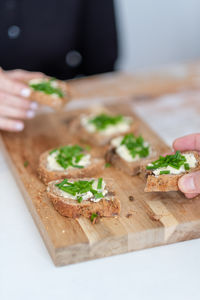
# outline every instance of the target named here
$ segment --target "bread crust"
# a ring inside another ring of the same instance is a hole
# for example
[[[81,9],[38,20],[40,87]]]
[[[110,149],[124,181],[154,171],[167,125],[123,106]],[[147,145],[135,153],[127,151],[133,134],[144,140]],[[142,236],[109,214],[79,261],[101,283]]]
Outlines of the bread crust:
[[[70,168],[66,170],[60,171],[51,171],[47,169],[47,158],[51,150],[46,151],[40,155],[38,171],[39,177],[42,181],[46,184],[51,181],[59,179],[70,178],[77,178],[90,177],[94,176],[100,172],[104,170],[105,162],[103,158],[97,158],[91,157],[91,161],[90,165],[86,166],[87,167],[81,169],[77,168]]]
[[[71,132],[76,134],[80,140],[96,146],[104,146],[108,144],[112,139],[120,135],[129,133],[134,132],[136,135],[138,128],[138,126],[137,121],[133,121],[132,125],[130,127],[126,132],[113,134],[108,136],[101,134],[96,133],[91,133],[86,130],[81,124],[80,119],[81,121],[81,116],[79,116],[71,122],[71,124],[70,128]]]
[[[57,83],[59,88],[61,89],[64,94],[64,97],[62,98],[58,97],[54,97],[51,95],[45,94],[44,92],[40,91],[35,91],[35,90],[31,88],[31,93],[29,97],[30,100],[38,102],[38,103],[43,105],[48,106],[56,110],[58,110],[62,108],[69,100],[70,94],[69,84],[59,80],[56,80]]]
[[[59,195],[59,188],[55,187],[55,183],[61,182],[62,180],[53,181],[48,183],[47,190],[47,194],[49,198],[52,202],[56,210],[63,216],[73,218],[77,218],[81,216],[88,218],[90,218],[93,213],[97,214],[100,217],[112,217],[120,215],[120,201],[116,198],[115,193],[112,189],[112,179],[105,179],[106,184],[106,188],[107,188],[109,192],[109,196],[110,200],[102,199],[98,202],[93,202],[88,200],[84,200],[80,203],[76,200],[68,198],[64,198]],[[82,180],[90,180],[93,178],[82,178]]]
[[[111,146],[107,152],[105,156],[106,162],[110,163],[117,169],[131,176],[134,176],[140,173],[140,168],[141,164],[145,164],[145,162],[152,158],[156,156],[156,154],[155,150],[152,149],[151,155],[146,158],[140,158],[139,160],[132,162],[127,162],[116,153],[116,148]]]
[[[141,173],[142,171],[143,173],[145,178],[147,179],[146,184],[144,191],[147,192],[160,192],[177,191],[179,190],[178,183],[179,179],[186,174],[187,174],[200,170],[200,156],[198,152],[194,151],[184,151],[181,153],[193,153],[198,162],[196,167],[191,169],[190,170],[180,174],[176,175],[167,174],[163,174],[158,176],[153,175],[151,170],[146,170],[146,165],[142,167]]]

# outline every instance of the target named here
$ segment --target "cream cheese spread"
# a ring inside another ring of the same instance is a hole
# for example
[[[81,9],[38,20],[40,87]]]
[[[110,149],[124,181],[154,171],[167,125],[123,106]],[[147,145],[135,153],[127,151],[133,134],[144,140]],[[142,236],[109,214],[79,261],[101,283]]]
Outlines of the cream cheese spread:
[[[58,150],[47,156],[47,169],[50,171],[62,171],[67,170],[72,168],[74,168],[70,166],[69,168],[65,169],[56,161],[56,157],[58,154]],[[80,166],[87,167],[91,162],[91,155],[89,154],[87,154],[83,156],[77,164],[75,161],[75,157],[73,163]]]
[[[54,80],[52,80],[50,81],[44,78],[36,78],[34,79],[33,79],[29,81],[29,85],[43,83],[41,82],[46,82],[48,81],[53,88],[58,88],[58,83]],[[55,98],[59,98],[58,94],[54,93],[53,94],[52,92],[51,97]]]
[[[90,191],[86,193],[82,194],[77,194],[74,196],[62,190],[58,189],[59,191],[59,195],[63,197],[63,198],[67,198],[75,200],[78,198],[76,197],[82,197],[82,201],[87,200],[89,200],[93,202],[99,202],[102,198],[95,199],[94,195]],[[106,196],[107,192],[108,192],[105,187],[106,187],[106,184],[104,180],[102,181],[102,185],[101,189],[97,189],[98,181],[99,180],[95,180],[92,186],[94,190],[97,190],[98,192],[103,194],[103,196]],[[106,200],[109,200],[109,198],[106,198]],[[72,182],[74,181],[70,181],[68,182]]]
[[[134,157],[131,155],[129,151],[125,145],[121,145],[122,139],[123,141],[123,136],[120,136],[113,139],[112,138],[111,144],[114,148],[115,146],[115,152],[123,159],[128,162],[132,162],[137,161],[140,159],[141,159],[139,155],[138,154]],[[148,145],[148,143],[146,142],[144,142],[144,146],[147,147]]]
[[[158,168],[159,169],[152,170],[153,174],[157,176],[159,176],[161,171],[170,171],[169,175],[170,174],[173,175],[177,175],[182,173],[185,172],[186,172],[184,165],[183,165],[178,169],[174,168],[170,166]],[[190,166],[188,167],[192,168],[196,167],[197,163],[197,161],[193,153],[187,153],[183,154],[180,154],[186,158],[186,163]],[[151,166],[153,164],[148,164],[148,166]]]
[[[132,119],[129,117],[123,117],[123,120],[115,125],[109,125],[103,130],[97,130],[94,124],[90,123],[90,120],[94,118],[95,116],[93,115],[87,116],[83,115],[80,121],[82,126],[90,133],[93,133],[98,132],[99,134],[107,136],[120,133],[123,133],[129,130],[132,122]]]

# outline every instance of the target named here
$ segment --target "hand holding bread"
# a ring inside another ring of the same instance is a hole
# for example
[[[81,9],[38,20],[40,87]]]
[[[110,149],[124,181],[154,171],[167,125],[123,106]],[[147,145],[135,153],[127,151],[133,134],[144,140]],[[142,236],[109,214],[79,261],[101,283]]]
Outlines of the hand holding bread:
[[[150,162],[146,165],[141,167],[141,173],[145,174],[146,181],[145,192],[158,192],[177,191],[179,190],[183,192],[187,198],[193,198],[200,193],[200,134],[193,134],[179,138],[174,141],[173,146],[175,152],[167,155],[161,156],[155,160]]]
[[[23,130],[24,126],[24,121],[22,120],[33,118],[35,115],[35,111],[37,107],[37,103],[34,101],[30,101],[29,97],[31,93],[31,89],[23,82],[36,78],[40,78],[44,76],[42,73],[36,72],[29,72],[22,70],[2,71],[4,70],[0,69],[0,130],[15,131],[19,131]]]
[[[189,174],[187,174],[180,178],[178,184],[180,190],[184,193],[187,198],[192,198],[200,194],[200,171],[195,171],[197,172],[192,172]],[[200,134],[191,134],[186,136],[176,139],[173,144],[173,148],[176,150],[185,151],[185,150],[192,151],[190,150],[200,152]]]
[[[35,111],[39,104],[46,105],[55,109],[59,109],[64,106],[64,105],[69,98],[69,88],[67,84],[59,80],[49,78],[43,74],[39,72],[31,72],[23,70],[18,70],[4,71],[0,68],[0,130],[15,131],[19,131],[23,130],[24,126],[24,121],[22,120],[33,118],[35,115]]]

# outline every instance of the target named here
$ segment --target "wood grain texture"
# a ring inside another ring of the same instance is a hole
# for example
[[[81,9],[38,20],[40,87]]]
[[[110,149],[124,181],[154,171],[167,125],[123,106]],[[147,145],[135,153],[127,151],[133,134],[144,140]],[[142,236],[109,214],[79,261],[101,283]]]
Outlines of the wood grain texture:
[[[63,113],[40,115],[33,120],[27,121],[26,129],[19,134],[2,132],[1,137],[1,142],[6,158],[9,162],[30,211],[55,264],[59,266],[78,262],[127,252],[190,239],[200,237],[200,201],[199,197],[188,201],[180,192],[160,193],[144,193],[145,184],[139,176],[131,177],[111,167],[104,170],[100,176],[114,179],[116,192],[121,202],[121,216],[116,218],[102,218],[99,223],[93,225],[91,221],[82,217],[78,219],[71,219],[63,217],[54,209],[52,204],[47,197],[44,184],[39,180],[36,172],[40,154],[48,149],[67,143],[79,142],[75,137],[70,135],[68,125],[71,117],[78,115],[80,111],[63,112]],[[139,124],[139,133],[143,134],[144,138],[148,139],[156,150],[161,153],[169,150],[162,140],[140,119],[134,115]],[[117,104],[111,107],[116,112],[132,115],[130,107],[124,101],[122,105]],[[104,148],[96,149],[91,150],[101,156],[105,152]],[[29,162],[28,167],[23,166],[25,161]],[[131,202],[129,196],[134,196]]]
[[[199,89],[199,75],[200,63],[198,60],[197,62],[185,63],[174,65],[167,68],[167,66],[153,71],[133,73],[115,72],[99,75],[91,76],[73,80],[69,80],[71,99],[83,98],[108,97],[133,97],[137,99],[158,97],[167,93],[173,93],[189,89]]]

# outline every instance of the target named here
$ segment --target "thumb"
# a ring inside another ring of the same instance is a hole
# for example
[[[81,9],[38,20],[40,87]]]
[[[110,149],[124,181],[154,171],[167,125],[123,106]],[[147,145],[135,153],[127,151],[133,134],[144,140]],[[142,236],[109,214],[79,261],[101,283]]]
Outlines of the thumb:
[[[187,194],[192,193],[200,193],[200,171],[192,173],[183,176],[180,178],[178,184],[179,188],[182,192]]]

